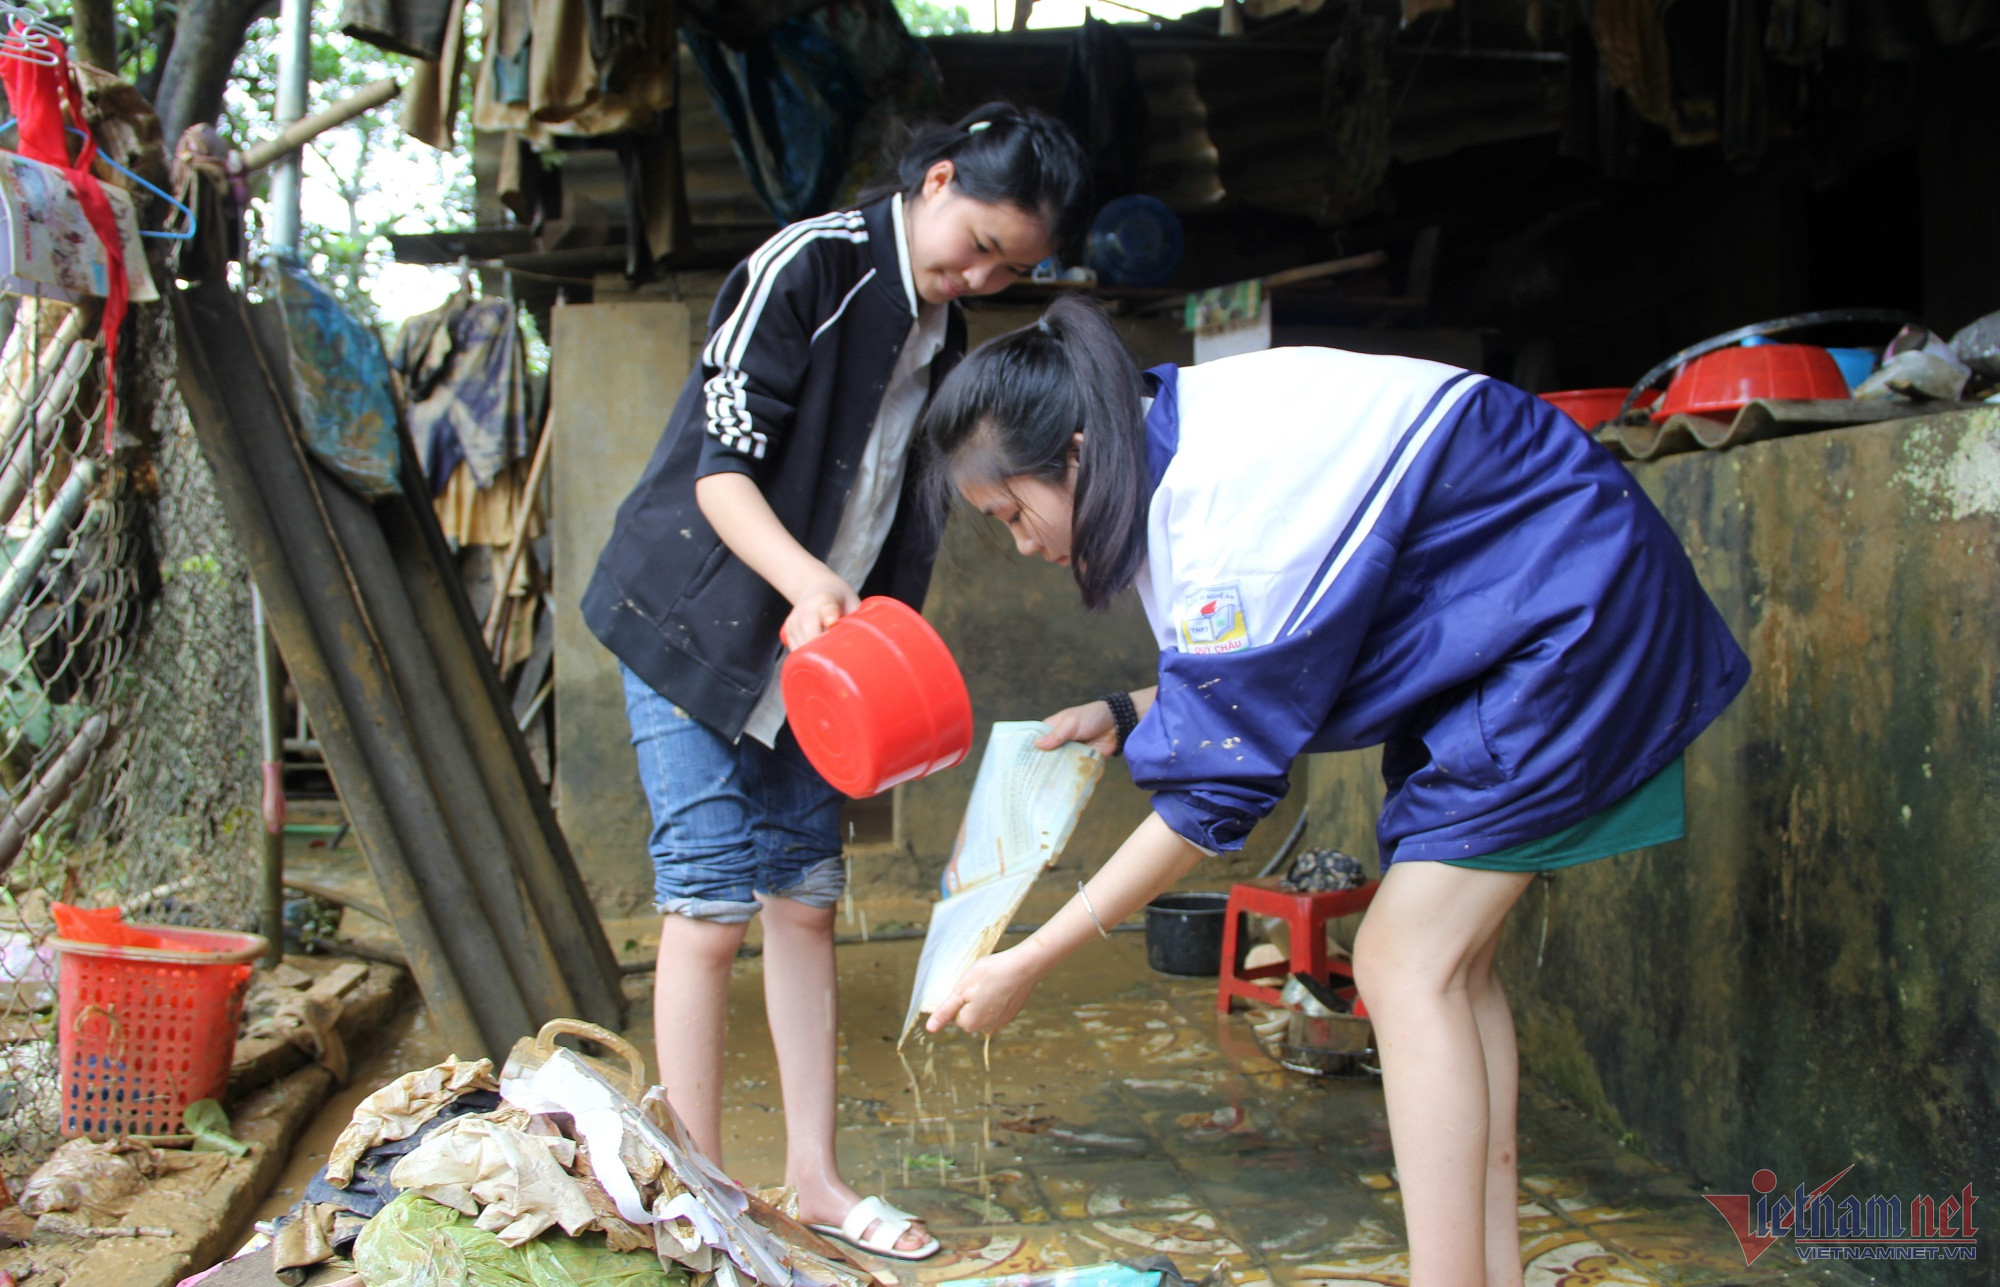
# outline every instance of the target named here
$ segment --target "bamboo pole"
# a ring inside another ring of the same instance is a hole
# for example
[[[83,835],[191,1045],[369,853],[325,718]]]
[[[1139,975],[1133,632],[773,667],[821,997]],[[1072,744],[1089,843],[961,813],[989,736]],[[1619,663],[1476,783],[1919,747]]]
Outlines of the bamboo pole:
[[[394,78],[385,78],[361,87],[348,97],[320,112],[296,121],[271,138],[253,145],[240,154],[246,172],[262,168],[299,149],[319,135],[395,98],[400,93],[401,85]]]

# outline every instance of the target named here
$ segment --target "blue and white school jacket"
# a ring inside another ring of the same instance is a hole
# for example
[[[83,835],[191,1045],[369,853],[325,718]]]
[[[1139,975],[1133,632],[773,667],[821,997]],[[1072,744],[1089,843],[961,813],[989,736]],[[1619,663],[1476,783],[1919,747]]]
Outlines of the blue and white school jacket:
[[[1207,850],[1234,850],[1284,795],[1295,755],[1382,745],[1387,794],[1378,826],[1382,861],[1478,857],[1553,834],[1618,800],[1670,764],[1742,689],[1750,666],[1699,583],[1675,535],[1629,473],[1552,406],[1501,382],[1433,362],[1315,348],[1280,348],[1183,369],[1156,367],[1146,432],[1154,485],[1139,593],[1161,648],[1158,699],[1126,743],[1132,775],[1173,831]]]

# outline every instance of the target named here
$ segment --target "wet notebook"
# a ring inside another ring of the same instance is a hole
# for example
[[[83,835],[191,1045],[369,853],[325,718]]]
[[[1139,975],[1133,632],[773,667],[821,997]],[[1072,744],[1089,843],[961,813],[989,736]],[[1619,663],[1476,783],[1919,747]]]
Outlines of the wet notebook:
[[[996,945],[1037,876],[1060,856],[1103,769],[1103,756],[1076,742],[1045,753],[1032,745],[1049,727],[1039,722],[1000,722],[993,726],[954,850],[943,877],[944,898],[934,907],[903,1029],[905,1037],[921,1016],[941,1004],[968,968]]]

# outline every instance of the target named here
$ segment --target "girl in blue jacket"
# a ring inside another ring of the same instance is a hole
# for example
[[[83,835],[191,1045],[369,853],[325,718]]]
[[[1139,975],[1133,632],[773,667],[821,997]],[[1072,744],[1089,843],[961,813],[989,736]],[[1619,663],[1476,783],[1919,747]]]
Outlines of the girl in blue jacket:
[[[1674,839],[1683,834],[1681,753],[1746,682],[1748,667],[1672,532],[1626,470],[1548,404],[1497,381],[1432,362],[1314,348],[1279,349],[1140,375],[1102,315],[1070,299],[1035,324],[982,345],[947,380],[925,417],[941,488],[1008,525],[1020,550],[1069,567],[1092,609],[1134,585],[1161,647],[1157,684],[1052,715],[1045,749],[1075,739],[1127,757],[1135,783],[1153,791],[1153,812],[1060,913],[1021,944],[977,963],[929,1022],[984,1033],[1011,1021],[1041,976],[1181,878],[1204,855],[1237,848],[1283,796],[1296,755],[1380,745],[1387,792],[1377,830],[1384,878],[1354,942],[1355,981],[1374,1023],[1417,1287],[1520,1284],[1515,1141],[1517,1058],[1511,1011],[1492,967],[1504,916],[1536,873]]]
[[[663,915],[654,1006],[660,1078],[699,1148],[721,1163],[721,1093],[728,977],[751,916],[763,915],[766,1007],[780,1072],[786,1125],[786,1183],[797,1189],[801,1219],[876,1254],[920,1260],[939,1248],[917,1218],[846,1184],[835,1157],[836,1069],[834,910],[844,886],[839,794],[808,764],[789,730],[777,675],[784,647],[805,644],[872,593],[922,606],[938,535],[914,510],[916,423],[925,401],[965,348],[958,297],[1000,291],[1067,239],[1085,211],[1086,162],[1067,130],[1043,115],[996,102],[916,138],[899,162],[900,190],[862,206],[786,226],[728,275],[711,316],[708,340],[647,468],[623,505],[581,604],[586,623],[620,661],[640,779],[652,812],[656,907]]]

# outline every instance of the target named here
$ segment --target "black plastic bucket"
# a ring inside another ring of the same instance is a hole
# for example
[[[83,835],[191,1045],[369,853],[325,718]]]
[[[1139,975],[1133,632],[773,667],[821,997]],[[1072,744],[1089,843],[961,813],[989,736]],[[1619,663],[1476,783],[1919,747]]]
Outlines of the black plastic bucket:
[[[1147,905],[1145,925],[1148,964],[1153,970],[1176,976],[1213,977],[1219,975],[1228,895],[1222,892],[1177,892],[1162,895]]]

